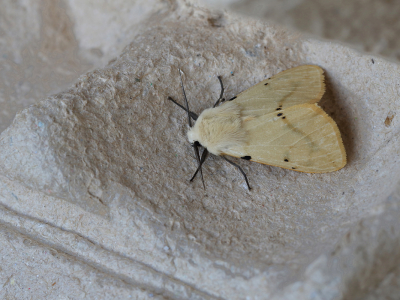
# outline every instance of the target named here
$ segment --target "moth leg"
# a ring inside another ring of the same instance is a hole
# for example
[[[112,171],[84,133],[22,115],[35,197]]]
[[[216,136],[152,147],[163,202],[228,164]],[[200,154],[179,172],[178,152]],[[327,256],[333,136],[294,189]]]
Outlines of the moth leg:
[[[209,152],[208,151],[205,147],[204,149],[200,160],[199,157],[198,159],[199,163],[198,167],[196,171],[190,180],[190,182],[192,182],[196,176],[199,171],[201,172],[201,175],[203,183],[204,189],[205,187],[202,171],[202,165],[206,159],[208,155]],[[197,151],[197,156],[198,157],[198,153]]]
[[[248,181],[247,177],[245,173],[240,166],[226,158],[225,156],[222,156],[222,158],[232,165],[236,167],[241,172],[244,177],[249,190],[251,190],[251,188]]]
[[[225,99],[222,99],[224,91],[224,87],[221,79],[221,76],[219,76],[217,77],[220,83],[221,87],[221,91],[220,96],[216,103],[215,103],[213,107],[216,107],[220,102],[221,100],[221,103],[224,102]]]
[[[181,105],[173,99],[170,97],[168,97],[168,100],[172,101],[174,103],[184,110],[187,111],[185,107]],[[197,120],[198,116],[198,115],[193,112],[189,111],[190,116],[193,120]]]

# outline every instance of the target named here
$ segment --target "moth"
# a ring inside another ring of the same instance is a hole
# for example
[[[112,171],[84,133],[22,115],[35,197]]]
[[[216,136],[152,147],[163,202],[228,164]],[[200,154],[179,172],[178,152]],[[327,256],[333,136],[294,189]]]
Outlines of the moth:
[[[169,99],[187,112],[189,126],[188,139],[194,150],[198,165],[197,169],[190,181],[194,179],[199,171],[204,185],[202,166],[209,153],[220,156],[237,168],[244,176],[247,186],[251,189],[246,175],[240,166],[230,160],[225,156],[230,156],[295,171],[311,173],[322,173],[336,171],[346,166],[346,154],[340,132],[334,120],[323,111],[317,104],[325,92],[325,87],[323,71],[318,65],[303,65],[281,72],[270,78],[266,79],[226,101],[223,97],[224,89],[221,77],[218,77],[221,87],[220,97],[213,107],[204,110],[199,116],[190,111],[183,84],[181,72],[179,69],[182,90],[186,107],[182,106],[169,96]],[[200,146],[204,148],[200,158],[199,150]],[[196,122],[192,126],[192,119]]]

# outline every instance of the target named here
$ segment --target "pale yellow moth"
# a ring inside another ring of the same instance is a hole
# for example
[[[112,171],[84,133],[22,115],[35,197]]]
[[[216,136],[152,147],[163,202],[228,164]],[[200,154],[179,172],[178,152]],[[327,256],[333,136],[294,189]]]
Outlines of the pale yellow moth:
[[[195,177],[198,171],[202,172],[201,167],[207,156],[208,152],[222,157],[239,169],[244,176],[247,184],[250,188],[246,175],[240,167],[226,158],[227,155],[296,171],[312,173],[322,173],[336,171],[346,166],[346,154],[339,130],[334,120],[323,111],[317,104],[325,92],[323,69],[315,65],[305,65],[286,70],[255,85],[227,101],[222,98],[224,90],[220,76],[221,92],[220,97],[213,107],[206,109],[198,116],[189,110],[187,101],[181,77],[182,88],[186,104],[185,108],[169,97],[169,99],[188,112],[189,124],[188,139],[194,148],[199,167],[191,180]],[[205,147],[201,159],[198,150],[199,146]],[[193,127],[191,123],[191,118],[197,121]]]

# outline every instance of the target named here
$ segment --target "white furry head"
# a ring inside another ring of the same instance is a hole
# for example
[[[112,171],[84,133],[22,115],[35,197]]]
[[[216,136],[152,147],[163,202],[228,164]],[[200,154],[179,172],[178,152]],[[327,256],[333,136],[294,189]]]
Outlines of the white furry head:
[[[211,153],[217,155],[224,153],[224,150],[230,148],[237,146],[243,146],[246,141],[246,132],[242,126],[242,122],[240,108],[238,105],[232,102],[227,102],[215,108],[210,108],[203,111],[198,118],[195,124],[188,132],[188,138],[190,143],[192,144],[197,141]]]

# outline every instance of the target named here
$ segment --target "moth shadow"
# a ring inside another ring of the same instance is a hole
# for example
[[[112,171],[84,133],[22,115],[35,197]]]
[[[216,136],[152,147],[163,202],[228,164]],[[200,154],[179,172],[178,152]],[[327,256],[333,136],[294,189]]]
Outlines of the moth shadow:
[[[351,122],[352,118],[348,112],[349,105],[345,98],[337,90],[334,86],[333,81],[329,75],[325,73],[325,79],[326,89],[325,93],[321,99],[318,103],[323,109],[337,124],[341,134],[347,157],[347,163],[351,163],[354,159],[356,155],[355,136],[354,127]]]

